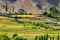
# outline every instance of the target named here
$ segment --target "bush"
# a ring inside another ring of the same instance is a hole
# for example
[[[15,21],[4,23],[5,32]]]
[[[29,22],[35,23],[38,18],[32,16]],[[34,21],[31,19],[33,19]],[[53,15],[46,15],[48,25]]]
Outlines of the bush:
[[[17,37],[14,37],[14,40],[22,40],[19,36],[15,36]]]
[[[51,28],[49,24],[48,25],[42,22],[35,22],[31,23],[36,27],[32,27],[35,29],[42,27],[47,29],[50,28]]]
[[[14,33],[13,38],[19,35],[15,34]]]
[[[2,35],[3,39],[4,40],[10,40],[10,38],[6,35]]]
[[[43,15],[47,15],[49,13],[45,12],[44,11]]]
[[[26,38],[22,38],[20,37],[16,34],[14,34],[13,37],[14,40],[28,40]]]
[[[14,17],[15,21],[18,21],[18,17],[16,16]]]
[[[16,40],[28,40],[25,38],[21,38],[18,36],[17,36],[13,39]]]
[[[56,7],[52,7],[52,12],[48,14],[47,12],[44,12],[43,15],[48,16],[46,17],[57,18]]]

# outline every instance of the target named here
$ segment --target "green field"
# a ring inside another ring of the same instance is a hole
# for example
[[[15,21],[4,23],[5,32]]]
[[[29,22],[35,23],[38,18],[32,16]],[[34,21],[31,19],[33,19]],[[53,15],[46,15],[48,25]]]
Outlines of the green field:
[[[12,35],[16,34],[20,35],[19,36],[24,38],[25,37],[29,40],[34,40],[35,36],[40,36],[41,35],[48,34],[53,36],[57,36],[55,35],[60,34],[60,21],[57,19],[52,18],[43,16],[42,15],[11,15],[11,17],[0,16],[0,35],[3,34],[5,34],[9,36],[10,37],[12,37]],[[17,18],[15,17],[17,16]]]

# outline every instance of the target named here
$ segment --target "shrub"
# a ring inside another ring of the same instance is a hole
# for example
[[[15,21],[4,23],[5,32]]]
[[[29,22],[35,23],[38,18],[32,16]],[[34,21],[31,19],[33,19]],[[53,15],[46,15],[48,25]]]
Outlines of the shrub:
[[[19,36],[15,36],[17,37],[14,37],[14,40],[22,40]]]
[[[52,7],[52,12],[48,14],[47,12],[44,12],[43,15],[48,16],[46,17],[57,18],[56,7]]]
[[[50,25],[48,25],[42,22],[33,22],[32,24],[36,27],[32,27],[36,29],[38,26],[38,28],[42,27],[47,29],[50,28]]]
[[[44,11],[43,15],[47,15],[49,13],[45,12]]]
[[[37,27],[32,27],[33,29],[37,29]]]
[[[15,21],[18,21],[18,17],[16,16],[14,17]]]
[[[17,36],[13,39],[16,40],[28,40],[25,38],[21,38],[18,36]]]
[[[15,34],[14,33],[13,38],[19,35]]]
[[[3,40],[10,40],[10,38],[6,35],[1,36],[3,37]]]
[[[13,37],[14,40],[28,40],[26,38],[22,38],[20,37],[16,34],[14,34]]]

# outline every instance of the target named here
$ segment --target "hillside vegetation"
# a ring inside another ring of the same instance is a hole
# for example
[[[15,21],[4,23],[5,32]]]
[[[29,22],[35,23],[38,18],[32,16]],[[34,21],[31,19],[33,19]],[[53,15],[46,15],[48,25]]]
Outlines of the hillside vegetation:
[[[20,36],[25,37],[25,35],[27,39],[30,40],[34,40],[34,38],[35,36],[47,34],[56,36],[56,35],[60,33],[60,24],[59,17],[57,18],[53,18],[42,15],[27,15],[29,14],[20,15],[22,14],[18,15],[20,14],[15,15],[14,13],[14,15],[10,14],[12,15],[8,14],[6,15],[1,15],[0,18],[0,34],[6,34],[11,37],[12,35],[16,33],[17,34]],[[59,13],[58,17],[60,15]],[[8,17],[8,15],[9,15],[9,16]]]

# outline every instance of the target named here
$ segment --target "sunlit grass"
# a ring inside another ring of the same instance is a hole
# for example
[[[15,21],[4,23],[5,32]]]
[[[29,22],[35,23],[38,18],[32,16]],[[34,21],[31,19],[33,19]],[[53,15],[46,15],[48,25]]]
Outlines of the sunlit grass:
[[[46,29],[40,26],[33,25],[33,21],[34,22],[37,23],[37,22],[41,23],[40,22],[44,23],[45,22],[50,22],[48,21],[43,17],[39,17],[36,15],[17,15],[19,17],[21,17],[24,19],[18,19],[19,21],[23,21],[25,23],[19,23],[13,20],[13,22],[10,18],[1,16],[0,19],[1,19],[0,22],[0,34],[6,34],[10,36],[10,37],[14,34],[16,33],[20,36],[25,36],[29,39],[31,40],[34,39],[35,36],[37,35],[37,36],[46,34],[53,35],[53,33],[55,37],[56,34],[60,34],[60,30],[51,30],[51,28]],[[28,17],[35,18],[39,19],[39,21],[34,19],[35,20],[25,19],[24,18],[25,17],[26,17],[30,18]],[[52,24],[45,24],[48,25],[50,27],[54,27],[54,28],[56,27]],[[33,27],[38,27],[35,29],[33,29]],[[60,22],[57,23],[60,24]],[[15,15],[12,16],[17,16]],[[54,20],[53,22],[55,22]],[[30,23],[31,21],[32,23]],[[38,28],[39,27],[41,28]]]

